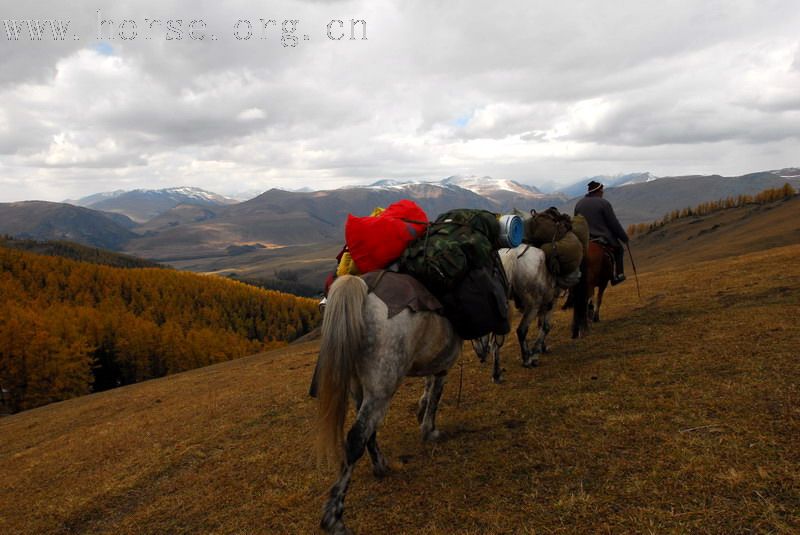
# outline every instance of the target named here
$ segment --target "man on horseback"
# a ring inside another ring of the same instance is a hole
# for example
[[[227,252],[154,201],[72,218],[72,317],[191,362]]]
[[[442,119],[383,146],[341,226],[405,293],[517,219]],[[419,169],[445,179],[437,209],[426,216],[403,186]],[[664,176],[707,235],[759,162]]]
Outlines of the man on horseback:
[[[582,215],[587,221],[591,239],[599,241],[611,247],[613,251],[614,262],[615,266],[613,279],[611,281],[612,286],[625,281],[624,268],[624,249],[622,244],[627,243],[629,238],[623,227],[619,222],[609,201],[603,198],[603,184],[591,180],[588,185],[587,194],[575,204],[574,215]]]

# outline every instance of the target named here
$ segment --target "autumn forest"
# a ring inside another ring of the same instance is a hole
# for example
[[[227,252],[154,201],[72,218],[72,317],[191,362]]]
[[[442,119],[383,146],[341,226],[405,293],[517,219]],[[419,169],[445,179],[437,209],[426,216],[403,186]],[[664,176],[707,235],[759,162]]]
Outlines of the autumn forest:
[[[38,254],[6,247],[0,242],[0,386],[7,406],[14,412],[69,398],[187,370],[255,353],[285,344],[310,331],[319,321],[319,313],[314,300],[257,288],[215,276],[207,276],[158,268],[122,268]]]

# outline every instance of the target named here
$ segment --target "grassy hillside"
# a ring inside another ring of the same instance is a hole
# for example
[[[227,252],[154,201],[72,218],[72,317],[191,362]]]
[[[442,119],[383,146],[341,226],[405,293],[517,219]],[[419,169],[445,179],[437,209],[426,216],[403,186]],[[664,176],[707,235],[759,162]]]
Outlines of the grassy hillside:
[[[462,356],[463,386],[459,405],[459,365],[454,368],[439,412],[439,426],[448,436],[438,444],[421,444],[414,414],[423,382],[407,379],[394,400],[380,437],[395,472],[382,481],[373,480],[367,458],[358,465],[347,501],[347,519],[357,533],[479,533],[797,533],[800,529],[800,369],[795,352],[800,329],[796,316],[800,299],[799,244],[705,262],[677,262],[641,274],[642,300],[630,282],[608,291],[603,320],[588,337],[573,343],[568,337],[568,316],[558,311],[551,337],[552,351],[535,370],[520,367],[517,343],[509,341],[503,351],[507,382],[492,385],[489,367],[480,365],[467,344]],[[314,533],[332,475],[313,466],[311,427],[316,405],[305,395],[318,344],[311,342],[56,404],[0,419],[0,531],[18,533]]]
[[[759,205],[748,205],[729,209],[703,216],[692,216],[675,220],[651,232],[635,236],[631,244],[637,267],[643,271],[673,267],[677,268],[700,261],[719,259],[751,251],[759,251],[781,246],[800,243],[800,195],[788,199]]]
[[[624,226],[654,220],[673,210],[678,210],[703,202],[724,199],[730,196],[747,195],[754,195],[766,189],[780,188],[786,183],[790,183],[796,190],[800,184],[797,178],[787,178],[767,172],[734,177],[723,177],[718,175],[706,176],[666,177],[650,182],[611,188],[607,188],[604,195],[613,205],[617,216]],[[578,199],[574,199],[558,208],[571,214]]]

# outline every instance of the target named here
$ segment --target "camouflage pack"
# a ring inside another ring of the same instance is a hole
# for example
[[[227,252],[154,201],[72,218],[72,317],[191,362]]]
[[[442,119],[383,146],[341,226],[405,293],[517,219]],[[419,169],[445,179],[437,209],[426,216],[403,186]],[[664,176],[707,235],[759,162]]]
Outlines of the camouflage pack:
[[[447,212],[439,216],[428,228],[424,234],[411,243],[400,258],[400,269],[418,279],[435,295],[442,295],[452,290],[472,269],[492,266],[492,253],[498,248],[500,227],[495,214],[484,210],[460,209]]]

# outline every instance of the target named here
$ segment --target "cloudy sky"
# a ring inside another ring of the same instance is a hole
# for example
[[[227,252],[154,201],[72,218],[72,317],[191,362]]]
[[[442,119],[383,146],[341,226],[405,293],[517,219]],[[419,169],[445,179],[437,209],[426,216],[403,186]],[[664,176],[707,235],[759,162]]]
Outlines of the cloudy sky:
[[[388,178],[440,178],[454,174],[490,175],[539,186],[571,183],[585,176],[645,171],[660,175],[715,173],[730,175],[800,165],[800,7],[796,0],[516,2],[381,1],[233,2],[189,1],[49,2],[0,2],[0,201],[31,199],[60,200],[108,190],[194,185],[225,194],[279,187],[324,189]],[[39,39],[31,38],[28,24],[11,20],[56,20],[70,24],[62,39],[54,39],[49,23]],[[98,8],[100,20],[110,20],[98,35]],[[356,25],[352,40],[350,19],[367,21]]]

